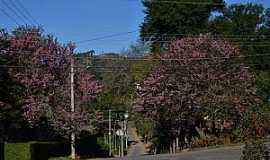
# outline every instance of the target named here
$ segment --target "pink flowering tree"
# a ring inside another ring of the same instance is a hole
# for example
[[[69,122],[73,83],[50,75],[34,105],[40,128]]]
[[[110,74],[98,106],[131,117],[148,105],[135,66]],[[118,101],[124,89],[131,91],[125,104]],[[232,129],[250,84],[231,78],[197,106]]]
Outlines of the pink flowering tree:
[[[71,112],[70,105],[70,64],[72,59],[76,57],[74,53],[74,44],[70,43],[62,45],[50,35],[43,35],[40,29],[34,28],[27,28],[21,27],[14,31],[10,39],[10,46],[7,52],[12,58],[13,64],[16,63],[17,65],[10,70],[18,81],[23,85],[25,90],[23,98],[24,98],[24,116],[31,126],[39,125],[37,124],[42,118],[46,118],[55,129],[64,135],[68,136],[72,132],[80,133],[81,130],[86,130],[93,131],[95,125],[96,119],[95,113],[85,105],[89,103],[101,92],[101,87],[91,74],[87,72],[85,67],[78,64],[75,67],[75,82],[74,86],[75,90],[75,112]]]
[[[196,128],[201,128],[206,125],[206,122],[213,122],[213,130],[210,130],[212,134],[216,134],[215,126],[215,122],[231,122],[231,125],[244,124],[245,115],[250,108],[258,104],[259,99],[256,95],[255,80],[254,75],[246,65],[239,63],[239,57],[241,57],[239,50],[231,45],[227,42],[221,39],[217,39],[209,35],[201,35],[197,37],[187,37],[172,43],[169,50],[163,54],[160,58],[161,63],[144,81],[139,92],[134,109],[138,112],[143,113],[144,116],[153,120],[156,122],[156,127],[164,137],[160,137],[161,142],[166,136],[170,139],[162,144],[167,143],[169,147],[175,137],[179,137],[183,142],[186,137],[191,141],[191,136]],[[167,133],[162,134],[163,130]]]

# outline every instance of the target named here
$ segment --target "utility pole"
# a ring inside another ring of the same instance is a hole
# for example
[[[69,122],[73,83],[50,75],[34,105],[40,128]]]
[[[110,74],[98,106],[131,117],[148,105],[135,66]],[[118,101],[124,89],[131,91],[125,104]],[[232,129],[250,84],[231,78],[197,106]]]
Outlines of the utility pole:
[[[74,119],[73,114],[75,111],[74,96],[74,60],[72,57],[71,62],[71,75],[70,73],[71,79],[71,108],[72,118],[71,116],[72,120],[71,118],[72,122]],[[71,158],[74,160],[75,160],[76,156],[75,158],[75,134],[73,131],[71,134]]]
[[[128,148],[128,144],[127,139],[128,141],[127,134],[127,121],[125,118],[124,123],[124,130],[125,144],[125,148],[127,149]]]
[[[121,122],[120,120],[122,133],[120,134],[121,138],[121,157],[124,157],[124,123],[123,125],[124,121]]]
[[[116,150],[117,152],[117,142],[116,129],[116,122],[114,119],[114,124],[113,135],[113,139],[114,143],[113,141],[114,145],[113,143],[114,147],[113,146],[115,152]]]
[[[111,129],[112,131],[111,126],[111,111],[109,108],[109,157],[113,156],[112,155],[112,144],[111,141],[112,143],[111,138]]]

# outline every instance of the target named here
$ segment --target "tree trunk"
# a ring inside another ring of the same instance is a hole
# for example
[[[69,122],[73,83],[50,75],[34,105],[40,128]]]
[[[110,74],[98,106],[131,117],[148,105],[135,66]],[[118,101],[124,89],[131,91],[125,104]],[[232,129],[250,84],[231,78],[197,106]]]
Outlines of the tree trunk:
[[[176,137],[176,150],[179,150],[179,139],[180,138]]]
[[[175,139],[173,139],[172,149],[174,150],[172,150],[174,155],[176,152],[176,144]]]
[[[75,160],[76,156],[75,149],[75,135],[74,131],[71,135],[71,158],[74,160]]]
[[[170,154],[174,153],[173,152],[172,146],[172,142],[171,141],[169,147],[170,145]]]

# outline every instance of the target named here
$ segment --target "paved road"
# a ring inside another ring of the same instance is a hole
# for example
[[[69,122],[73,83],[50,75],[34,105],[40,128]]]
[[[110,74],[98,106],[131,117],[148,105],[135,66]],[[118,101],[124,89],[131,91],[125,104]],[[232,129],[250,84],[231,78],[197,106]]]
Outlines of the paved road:
[[[241,152],[241,147],[237,146],[238,147],[229,147],[213,149],[204,150],[188,152],[181,153],[172,155],[168,154],[153,155],[149,155],[133,157],[116,158],[106,159],[98,159],[101,160],[116,160],[120,159],[127,160],[240,160]]]
[[[128,128],[129,137],[129,141],[132,141],[137,143],[133,145],[131,145],[131,146],[126,157],[130,158],[135,157],[141,156],[145,154],[146,154],[146,145],[140,141],[140,138],[138,136],[135,128]]]

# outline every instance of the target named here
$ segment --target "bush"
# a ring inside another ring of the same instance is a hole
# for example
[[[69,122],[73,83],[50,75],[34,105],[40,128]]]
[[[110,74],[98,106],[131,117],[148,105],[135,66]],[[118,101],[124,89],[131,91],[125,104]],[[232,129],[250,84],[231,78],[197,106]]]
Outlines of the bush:
[[[241,160],[259,160],[263,159],[264,153],[264,145],[262,141],[252,141],[248,143],[244,146],[243,152],[241,156]]]
[[[68,156],[70,152],[69,146],[67,143],[59,142],[32,142],[30,143],[9,143],[5,144],[5,160],[47,160],[52,157]]]
[[[108,151],[109,149],[109,145],[107,144],[105,144],[104,139],[104,137],[98,137],[97,140],[97,144],[100,146],[101,150]]]
[[[214,137],[210,137],[198,138],[199,137],[192,138],[191,147],[192,148],[210,147],[219,146],[227,145],[232,144],[231,141],[231,140],[229,136],[225,137],[227,136],[222,137],[218,137],[212,136]]]
[[[76,141],[76,154],[80,156],[80,158],[84,159],[91,158],[107,158],[109,154],[109,147],[104,144],[102,140],[103,139],[103,135],[91,135],[87,134],[85,135],[81,135],[79,140]]]
[[[52,157],[56,157],[67,156],[70,154],[70,146],[68,143],[60,142],[40,142],[36,143],[32,143],[31,146],[31,160],[47,160]]]

